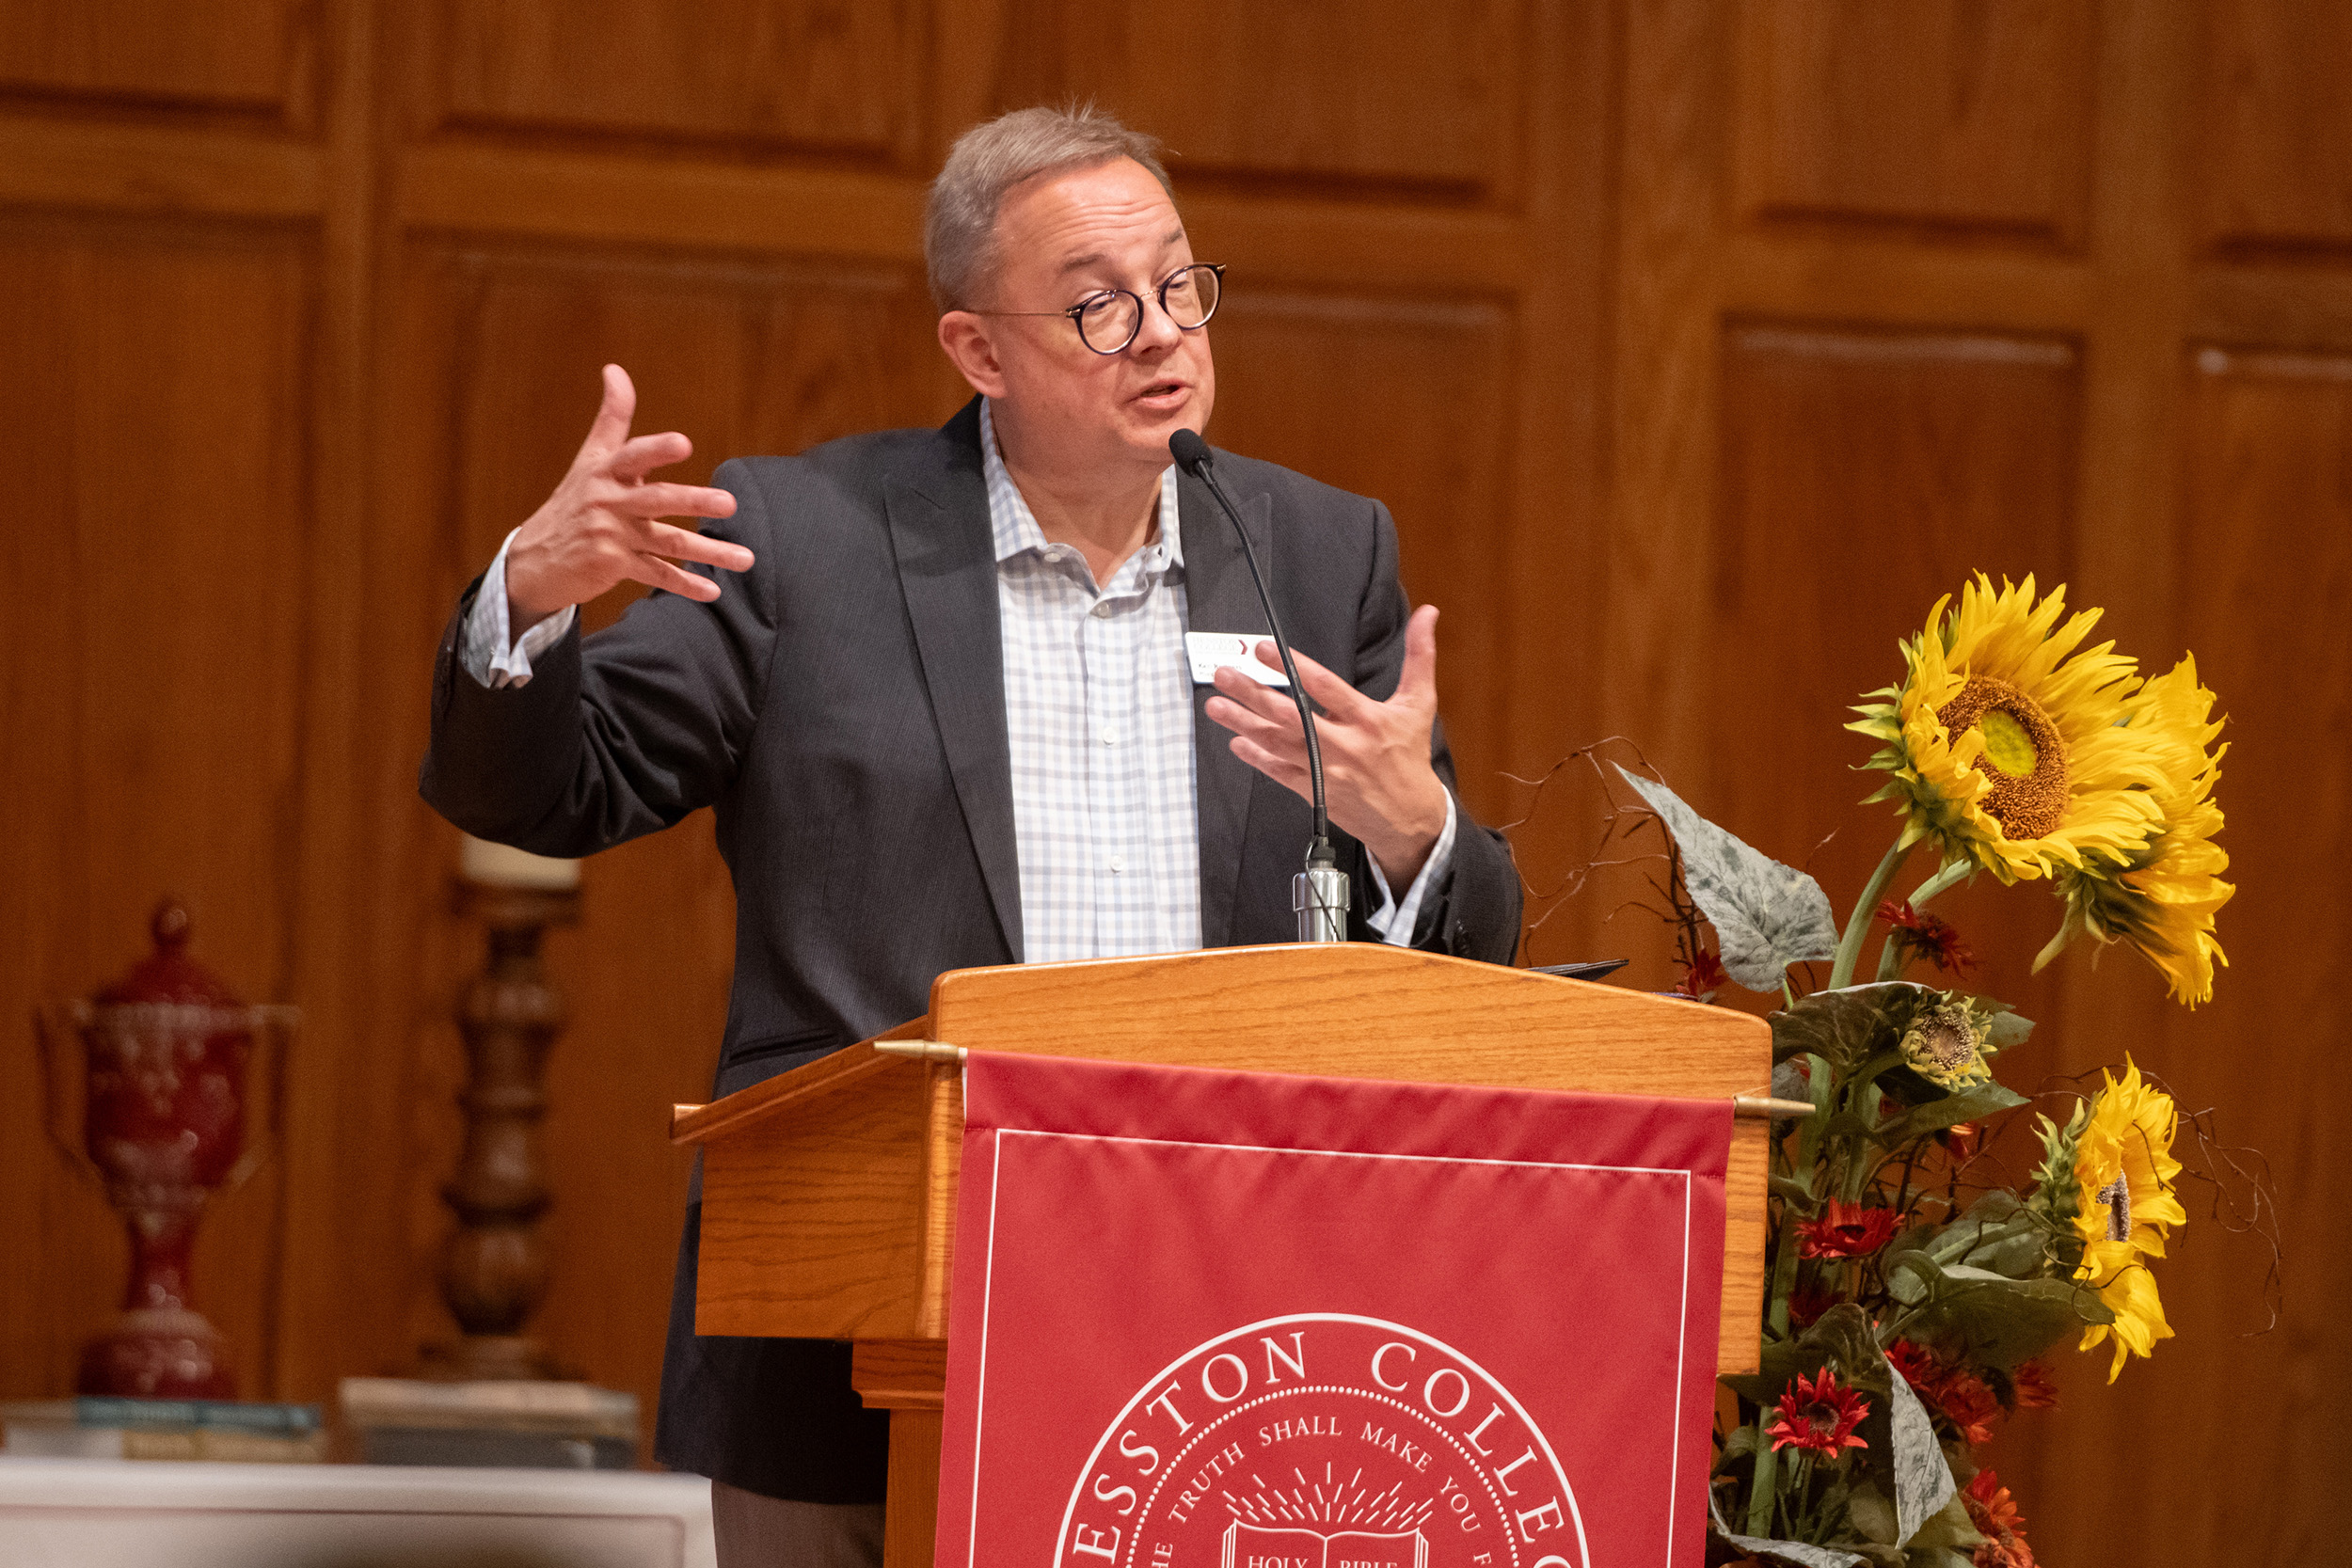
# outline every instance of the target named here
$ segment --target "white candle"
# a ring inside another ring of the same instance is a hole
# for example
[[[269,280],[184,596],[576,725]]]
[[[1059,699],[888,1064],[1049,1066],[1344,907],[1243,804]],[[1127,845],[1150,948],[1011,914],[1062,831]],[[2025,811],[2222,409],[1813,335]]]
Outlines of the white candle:
[[[485,886],[557,891],[578,888],[580,879],[580,861],[544,857],[468,835],[461,835],[460,875],[469,882]]]

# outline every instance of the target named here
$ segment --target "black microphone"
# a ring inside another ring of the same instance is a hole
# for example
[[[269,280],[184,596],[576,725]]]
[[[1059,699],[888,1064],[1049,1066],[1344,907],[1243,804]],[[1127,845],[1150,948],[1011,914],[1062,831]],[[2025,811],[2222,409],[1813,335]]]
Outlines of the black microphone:
[[[1200,481],[1228,518],[1238,538],[1302,721],[1311,787],[1312,836],[1305,856],[1305,868],[1294,879],[1294,905],[1301,942],[1346,941],[1346,920],[1353,895],[1349,879],[1339,870],[1329,840],[1325,780],[1313,713],[1241,518],[1214,476],[1212,450],[1197,432],[1181,428],[1168,438],[1171,456],[1184,471]]]

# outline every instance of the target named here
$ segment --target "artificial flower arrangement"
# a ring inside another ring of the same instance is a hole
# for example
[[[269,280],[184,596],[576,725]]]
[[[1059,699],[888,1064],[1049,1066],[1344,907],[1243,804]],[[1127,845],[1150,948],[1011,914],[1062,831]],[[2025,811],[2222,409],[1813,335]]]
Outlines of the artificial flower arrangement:
[[[2062,588],[2045,596],[1980,577],[1932,609],[1922,634],[1903,644],[1904,680],[1867,699],[1852,728],[1882,742],[1871,761],[1902,818],[1900,832],[1838,930],[1821,887],[1705,820],[1657,782],[1623,774],[1672,834],[1670,895],[1683,916],[1683,992],[1703,996],[1721,976],[1786,1000],[1772,1019],[1775,1096],[1813,1103],[1812,1116],[1775,1123],[1761,1371],[1730,1381],[1740,1422],[1719,1434],[1709,1503],[1713,1557],[1881,1568],[2032,1568],[2018,1504],[1972,1454],[2007,1413],[2054,1402],[2042,1356],[2065,1341],[2111,1349],[2110,1379],[2169,1335],[2152,1267],[2187,1214],[2176,1195],[2175,1105],[2128,1060],[2068,1110],[2038,1122],[2042,1159],[2026,1188],[1983,1187],[1966,1175],[1984,1119],[2028,1101],[1996,1081],[1993,1062],[2032,1027],[2004,1003],[1943,984],[1969,965],[1957,935],[1926,906],[1973,875],[2051,885],[2062,908],[2037,971],[2076,940],[2120,944],[2148,958],[2185,1005],[2208,1000],[2220,954],[2213,919],[2231,895],[2213,790],[2224,747],[2192,659],[2151,679],[2107,643],[2083,646],[2099,612],[2065,615]],[[1885,897],[1907,859],[1925,847],[1939,863],[1906,901]],[[1800,994],[1801,965],[1829,960],[1826,988]],[[1855,983],[1871,931],[1886,927],[1873,975]],[[1717,954],[1699,945],[1698,918],[1716,928]]]

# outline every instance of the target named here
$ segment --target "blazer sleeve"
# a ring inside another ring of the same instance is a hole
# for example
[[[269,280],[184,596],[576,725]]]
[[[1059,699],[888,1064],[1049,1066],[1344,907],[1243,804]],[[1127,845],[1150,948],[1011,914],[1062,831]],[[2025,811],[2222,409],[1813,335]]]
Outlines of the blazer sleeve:
[[[577,627],[535,662],[532,679],[518,688],[488,689],[464,672],[457,652],[465,618],[481,585],[479,578],[465,593],[441,639],[434,671],[431,743],[419,778],[421,793],[444,817],[469,833],[544,855],[579,858],[673,824],[727,791],[749,745],[774,648],[778,536],[770,524],[762,493],[741,463],[722,464],[711,483],[737,496],[736,515],[706,524],[704,532],[746,545],[757,559],[748,574],[723,574],[695,563],[684,568],[722,583],[720,598],[710,605],[658,590],[631,606],[616,625],[584,641]]]
[[[1455,796],[1456,832],[1451,862],[1425,895],[1411,942],[1415,947],[1495,963],[1511,963],[1517,955],[1521,932],[1523,889],[1508,843],[1500,832],[1477,823],[1459,796],[1454,765],[1440,719],[1431,729],[1432,764],[1444,786]],[[1401,677],[1408,607],[1401,580],[1397,536],[1386,505],[1374,501],[1375,547],[1358,611],[1359,643],[1352,685],[1381,701],[1392,694]],[[1376,901],[1367,866],[1357,870],[1359,887]]]

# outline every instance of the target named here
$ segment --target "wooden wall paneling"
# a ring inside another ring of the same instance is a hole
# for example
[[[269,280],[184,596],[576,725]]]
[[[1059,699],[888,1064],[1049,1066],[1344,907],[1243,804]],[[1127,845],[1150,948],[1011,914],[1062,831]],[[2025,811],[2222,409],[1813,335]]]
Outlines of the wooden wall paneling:
[[[415,1167],[403,1146],[414,944],[427,928],[406,906],[405,814],[383,815],[380,774],[398,779],[413,768],[413,733],[398,727],[391,688],[405,671],[403,641],[367,596],[378,553],[412,540],[411,483],[382,492],[366,464],[377,433],[370,395],[384,235],[377,12],[373,5],[350,2],[320,11],[322,73],[330,86],[320,113],[320,199],[314,231],[322,287],[310,335],[314,384],[310,419],[311,483],[318,523],[304,569],[306,758],[302,843],[294,863],[305,931],[294,956],[294,992],[304,1005],[308,1042],[290,1086],[286,1236],[276,1292],[280,1328],[274,1398],[327,1401],[341,1376],[390,1369],[406,1295],[400,1197]]]
[[[1988,335],[1883,333],[1783,324],[1742,324],[1726,330],[1721,385],[1722,467],[1714,543],[1677,597],[1716,678],[1698,721],[1710,743],[1715,766],[1673,781],[1704,813],[1777,858],[1810,868],[1843,914],[1895,835],[1891,811],[1857,806],[1878,779],[1854,773],[1872,744],[1837,729],[1859,695],[1902,678],[1898,639],[1918,633],[1930,607],[1977,570],[2053,589],[2068,578],[2082,382],[2078,353],[2066,341]]]
[[[1629,736],[1674,784],[1705,807],[1699,785],[1708,751],[1693,717],[1710,710],[1714,670],[1691,636],[1690,586],[1713,548],[1713,494],[1719,456],[1716,402],[1723,269],[1718,252],[1730,76],[1723,8],[1698,0],[1665,0],[1627,10],[1618,131],[1613,346],[1608,436],[1612,484],[1602,554],[1609,571],[1600,633],[1608,662],[1597,674],[1604,693],[1598,735]],[[1603,952],[1635,958],[1635,983],[1663,988],[1675,979],[1664,961],[1670,943],[1638,913],[1606,927]],[[1645,889],[1638,874],[1597,876],[1582,895],[1596,922]],[[1589,824],[1599,813],[1597,795],[1575,794]]]
[[[1532,12],[1525,83],[1528,130],[1521,221],[1528,242],[1518,273],[1513,341],[1514,411],[1508,442],[1508,496],[1495,549],[1502,580],[1496,609],[1505,635],[1495,687],[1503,705],[1502,751],[1491,764],[1523,779],[1538,778],[1569,752],[1600,737],[1608,660],[1602,616],[1610,573],[1605,541],[1609,474],[1606,440],[1613,320],[1613,170],[1621,37],[1616,7],[1542,8]],[[1590,815],[1581,792],[1557,780],[1540,796],[1515,784],[1497,797],[1496,821],[1519,821],[1511,835],[1515,857],[1533,893],[1556,889],[1591,843]],[[1532,939],[1524,960],[1543,964],[1600,953],[1600,912],[1575,899]]]
[[[2351,1201],[2342,1120],[2324,1095],[2297,1091],[2352,1044],[2324,972],[2306,958],[2352,940],[2352,898],[2324,871],[2348,851],[2340,803],[2352,794],[2352,764],[2342,745],[2312,743],[2352,722],[2352,658],[2336,628],[2352,584],[2352,358],[2206,347],[2194,353],[2188,381],[2184,505],[2166,543],[2185,564],[2170,609],[2230,722],[2218,797],[2238,895],[2217,919],[2231,966],[2217,975],[2214,1003],[2192,1013],[2152,999],[2153,974],[2128,954],[2112,954],[2096,981],[2117,1024],[2105,1043],[2167,1079],[2187,1110],[2212,1106],[2223,1139],[2266,1152],[2287,1239],[2284,1315],[2274,1333],[2248,1339],[2268,1321],[2259,1287],[2270,1259],[2266,1245],[2215,1225],[2202,1189],[2189,1190],[2190,1222],[2156,1275],[2175,1338],[2106,1388],[2103,1362],[2065,1367],[2071,1397],[2013,1460],[2037,1492],[2070,1496],[2130,1485],[2144,1500],[2135,1511],[2056,1509],[2035,1544],[2047,1560],[2288,1560],[2328,1554],[2333,1527],[2309,1499],[2334,1416],[2321,1392],[2352,1375],[2338,1323],[2352,1274],[2340,1254],[2305,1241],[2293,1217]],[[2148,648],[2146,664],[2168,665],[2173,650]]]
[[[2341,88],[2341,64],[2352,55],[2352,13],[2338,6],[2292,4],[2281,0],[2207,0],[2196,75],[2201,91],[2201,181],[2203,187],[2204,237],[2229,254],[2352,250],[2352,109]]]
[[[11,219],[0,243],[8,297],[41,305],[8,316],[0,435],[10,466],[42,499],[35,525],[10,531],[8,576],[20,609],[6,624],[6,896],[11,906],[0,1016],[20,1041],[34,1000],[87,994],[146,954],[146,921],[160,895],[177,891],[196,914],[196,952],[252,1000],[288,1000],[302,923],[287,847],[298,840],[303,773],[301,573],[312,521],[307,483],[305,321],[317,289],[310,260],[294,236],[215,229]],[[9,1377],[30,1392],[70,1387],[73,1345],[101,1322],[121,1282],[118,1227],[77,1195],[41,1143],[30,1052],[5,1053],[9,1117],[5,1251],[46,1265],[7,1272]],[[196,1255],[201,1301],[243,1350],[246,1388],[267,1386],[276,1209],[266,1179],[215,1214]]]
[[[0,98],[103,106],[118,112],[151,107],[261,112],[296,123],[307,121],[316,90],[321,9],[301,0],[221,0],[198,8],[163,0],[11,0],[0,8]]]
[[[2078,517],[2079,586],[2130,626],[2125,636],[2146,647],[2180,633],[2168,614],[2175,562],[2170,551],[2151,545],[2169,536],[2179,486],[2181,366],[2191,287],[2193,205],[2185,170],[2194,140],[2185,134],[2196,55],[2193,19],[2184,8],[2141,0],[2113,5],[2106,19],[2100,90],[2103,111],[2096,174],[2099,199],[2092,222],[2091,288],[2083,322],[2089,346],[2082,441],[2094,459],[2084,467]]]
[[[1396,521],[1408,594],[1441,609],[1438,681],[1465,800],[1489,821],[1504,800],[1500,775],[1504,630],[1501,618],[1514,333],[1508,308],[1479,299],[1347,299],[1322,293],[1237,291],[1215,324],[1220,373],[1214,433],[1218,443],[1387,502]]]
[[[994,107],[1001,110],[1073,96],[1091,99],[1167,141],[1179,182],[1205,175],[1252,187],[1284,182],[1324,197],[1351,189],[1399,198],[1493,199],[1516,187],[1528,8],[1515,0],[1487,0],[1444,8],[1391,3],[1368,6],[1326,0],[1275,7],[1210,0],[1177,12],[1134,0],[1109,7],[1078,0],[1008,0]]]
[[[700,144],[726,158],[791,150],[895,166],[914,160],[923,134],[927,13],[918,0],[876,0],[847,6],[817,0],[733,0],[688,8],[658,0],[443,0],[437,18],[446,75],[437,91],[444,124],[476,130],[555,132],[604,140],[646,137]]]
[[[2083,237],[2094,114],[2096,17],[2093,6],[2026,0],[1937,0],[1893,8],[1859,0],[1744,0],[1740,15],[1736,190],[1742,214],[1767,219],[1804,218],[2073,246]]]

